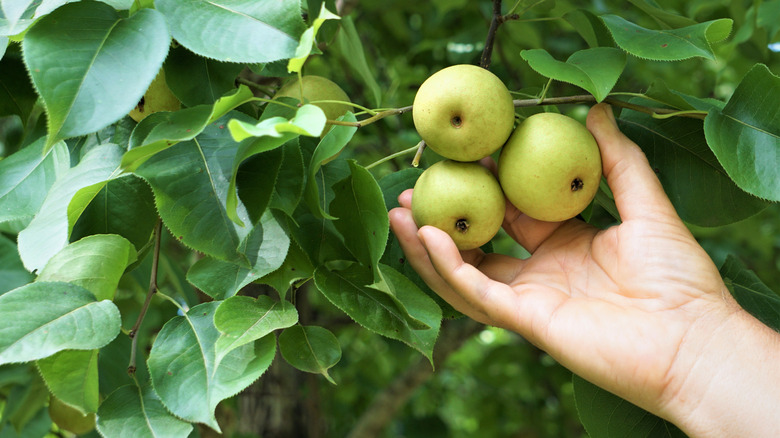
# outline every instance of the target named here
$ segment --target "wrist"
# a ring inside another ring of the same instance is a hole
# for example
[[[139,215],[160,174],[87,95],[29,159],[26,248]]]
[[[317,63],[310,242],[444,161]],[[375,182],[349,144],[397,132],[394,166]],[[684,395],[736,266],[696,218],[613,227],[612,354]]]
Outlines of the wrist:
[[[780,420],[771,414],[780,406],[780,375],[776,368],[780,360],[780,335],[734,304],[713,314],[704,316],[694,325],[682,344],[675,363],[671,369],[668,389],[661,415],[677,425],[690,436],[775,436],[780,429]]]

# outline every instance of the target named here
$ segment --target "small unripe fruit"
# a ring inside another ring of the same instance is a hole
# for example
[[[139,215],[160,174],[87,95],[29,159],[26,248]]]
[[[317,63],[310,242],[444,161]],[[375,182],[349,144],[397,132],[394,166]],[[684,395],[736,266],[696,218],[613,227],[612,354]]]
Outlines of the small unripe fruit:
[[[181,103],[177,97],[171,91],[166,82],[164,70],[161,68],[157,75],[138,104],[129,114],[132,119],[138,122],[150,114],[161,111],[178,111],[181,107]]]
[[[76,409],[66,404],[57,398],[52,396],[49,403],[49,414],[52,421],[60,428],[78,435],[86,434],[94,429],[96,424],[96,417],[95,413],[83,414]]]
[[[333,101],[350,102],[349,97],[339,85],[332,81],[324,77],[313,75],[306,75],[302,77],[302,84],[304,103],[328,100]],[[321,108],[325,114],[328,120],[335,120],[351,109],[350,105],[339,103],[315,103],[315,105]],[[295,99],[300,102],[301,94],[301,86],[296,76],[296,78],[284,84],[277,92],[274,96],[274,100],[281,97],[287,97]],[[322,133],[323,137],[332,127],[332,125],[327,125]]]
[[[497,181],[491,172],[477,163],[471,162],[467,163],[445,160],[436,163],[423,172],[415,184],[412,199],[412,215],[417,226],[431,225],[449,233],[459,250],[465,250],[477,248],[488,242],[496,235],[502,224],[506,207],[503,193]]]
[[[570,219],[584,210],[593,199],[599,187],[602,173],[602,165],[599,147],[592,135],[581,123],[567,116],[554,113],[539,113],[529,117],[517,127],[502,150],[498,164],[498,175],[501,186],[508,200],[523,213],[537,220],[556,222]]]
[[[514,108],[512,97],[504,83],[496,75],[478,66],[461,64],[448,67],[435,73],[423,82],[416,94],[412,111],[415,128],[429,147],[443,157],[464,162],[480,160],[498,150],[505,142],[511,133],[514,125]]]

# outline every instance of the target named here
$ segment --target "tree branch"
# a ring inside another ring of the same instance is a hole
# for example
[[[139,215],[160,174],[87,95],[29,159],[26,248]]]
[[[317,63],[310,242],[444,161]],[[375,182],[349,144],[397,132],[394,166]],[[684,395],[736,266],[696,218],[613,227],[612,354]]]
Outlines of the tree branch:
[[[349,434],[347,438],[364,438],[379,437],[390,421],[395,417],[415,391],[430,378],[433,372],[429,362],[424,357],[394,380],[387,388],[376,396],[370,405],[362,414]],[[434,352],[434,364],[436,368],[440,368],[449,355],[456,351],[472,336],[482,330],[485,326],[467,318],[452,320],[443,325]]]
[[[501,0],[493,0],[493,14],[483,50],[480,61],[480,65],[482,68],[489,69],[491,62],[492,55],[495,38],[498,28],[504,20],[501,11]]]
[[[142,308],[136,322],[128,334],[132,340],[131,345],[131,356],[127,371],[132,377],[136,371],[136,361],[137,333],[142,323],[146,313],[149,307],[152,296],[158,291],[157,283],[158,265],[161,244],[162,224],[162,220],[158,216],[158,220],[154,230],[154,234],[155,244],[153,252],[153,258],[150,279],[150,283],[148,292]]]
[[[658,116],[662,115],[695,118],[703,120],[706,116],[706,112],[700,111],[680,111],[675,109],[651,107],[629,103],[613,97],[608,97],[603,100],[611,105],[640,112],[654,116]],[[576,95],[541,99],[519,99],[513,101],[515,107],[530,107],[548,105],[588,103],[596,103],[595,97],[591,95]]]

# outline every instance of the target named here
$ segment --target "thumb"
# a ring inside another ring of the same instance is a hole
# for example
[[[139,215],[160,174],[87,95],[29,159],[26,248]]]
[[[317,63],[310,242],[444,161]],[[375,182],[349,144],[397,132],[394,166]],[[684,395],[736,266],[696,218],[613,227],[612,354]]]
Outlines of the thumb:
[[[654,217],[659,218],[672,216],[677,217],[676,212],[642,150],[619,130],[611,108],[608,104],[601,103],[592,107],[588,114],[586,126],[591,131],[599,146],[602,158],[603,173],[614,195],[616,204],[622,220]]]

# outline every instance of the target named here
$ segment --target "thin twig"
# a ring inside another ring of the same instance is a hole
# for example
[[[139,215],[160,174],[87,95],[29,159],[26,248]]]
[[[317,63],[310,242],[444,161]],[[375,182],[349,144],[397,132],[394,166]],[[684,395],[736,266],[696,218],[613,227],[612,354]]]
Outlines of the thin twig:
[[[658,115],[669,114],[675,114],[680,117],[693,118],[703,120],[706,118],[706,113],[701,112],[691,113],[678,111],[680,110],[665,108],[658,108],[648,107],[627,102],[617,99],[608,97],[603,100],[612,105],[621,107],[648,114],[654,117]]]
[[[694,112],[680,111],[675,109],[665,108],[648,107],[627,102],[612,97],[608,97],[603,100],[611,105],[629,109],[651,115],[651,116],[666,115],[694,118],[703,120],[706,116],[706,113],[699,111]],[[513,101],[515,107],[531,107],[549,105],[586,103],[596,103],[595,97],[591,95],[575,95],[573,96],[546,98],[541,100],[537,99],[519,99]]]
[[[274,92],[273,88],[264,86],[257,83],[244,78],[239,77],[236,81],[237,83],[246,85],[250,87],[258,90],[268,96],[273,96]]]
[[[394,153],[376,161],[366,166],[365,165],[365,169],[369,169],[395,158],[414,152],[416,152],[419,148],[419,144],[410,148]]]
[[[493,13],[485,44],[480,61],[480,65],[482,68],[489,69],[491,63],[492,53],[496,35],[498,28],[503,21],[503,17],[501,13],[501,0],[493,0]]]
[[[396,115],[400,115],[411,110],[413,106],[408,106],[406,107],[398,108],[382,111],[368,118],[355,122],[351,122],[332,120],[328,120],[327,123],[333,125],[346,126],[350,126],[359,128],[375,122],[389,116]]]
[[[151,272],[149,289],[141,311],[136,322],[128,334],[132,340],[131,349],[131,356],[127,372],[132,376],[136,371],[136,365],[137,333],[141,325],[147,311],[149,307],[152,296],[157,292],[157,279],[162,229],[162,221],[159,217],[154,231],[155,242]]]

